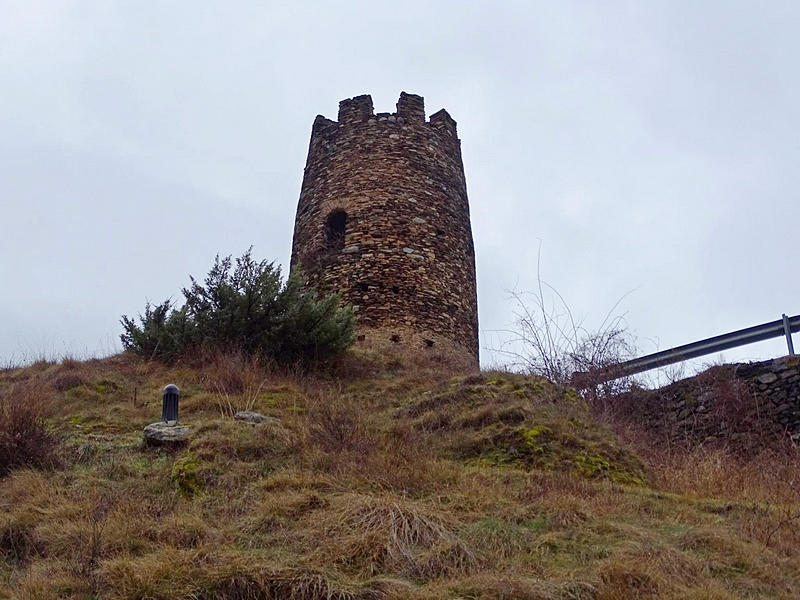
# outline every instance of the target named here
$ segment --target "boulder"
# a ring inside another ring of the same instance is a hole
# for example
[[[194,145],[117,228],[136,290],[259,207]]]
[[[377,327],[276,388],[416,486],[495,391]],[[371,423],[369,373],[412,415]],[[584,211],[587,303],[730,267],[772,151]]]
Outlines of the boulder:
[[[143,433],[144,441],[147,445],[154,446],[170,446],[181,445],[187,441],[191,430],[187,427],[175,424],[174,426],[163,422],[150,423],[145,427]]]
[[[234,419],[240,421],[252,424],[279,425],[281,424],[281,420],[277,418],[264,415],[254,411],[241,411],[234,414]]]

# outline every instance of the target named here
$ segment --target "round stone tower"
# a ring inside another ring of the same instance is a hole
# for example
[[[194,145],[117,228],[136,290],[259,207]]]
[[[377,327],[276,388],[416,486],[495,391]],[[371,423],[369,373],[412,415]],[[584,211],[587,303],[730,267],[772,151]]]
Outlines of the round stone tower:
[[[445,110],[438,111],[426,122],[423,97],[401,92],[396,113],[373,113],[372,99],[368,94],[340,101],[337,122],[318,115],[314,122],[294,228],[292,266],[301,265],[311,284],[324,293],[338,292],[356,309],[358,341],[377,347],[398,345],[415,352],[451,351],[477,366],[478,340],[475,261],[464,172],[455,122]]]

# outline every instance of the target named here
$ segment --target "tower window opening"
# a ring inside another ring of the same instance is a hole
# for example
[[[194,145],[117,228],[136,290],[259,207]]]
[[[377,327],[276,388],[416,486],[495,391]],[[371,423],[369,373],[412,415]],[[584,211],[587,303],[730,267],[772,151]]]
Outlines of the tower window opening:
[[[334,251],[343,250],[345,243],[345,239],[347,216],[346,212],[342,210],[336,210],[329,214],[326,222],[325,235],[325,242],[326,248],[330,251]]]

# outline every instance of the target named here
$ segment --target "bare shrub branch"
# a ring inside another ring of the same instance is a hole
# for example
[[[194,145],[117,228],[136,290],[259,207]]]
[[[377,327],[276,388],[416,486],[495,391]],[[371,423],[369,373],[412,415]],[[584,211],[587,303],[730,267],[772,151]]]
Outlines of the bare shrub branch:
[[[509,292],[509,298],[513,304],[514,323],[510,329],[502,331],[507,337],[494,351],[509,359],[508,368],[544,377],[554,382],[565,385],[569,385],[575,373],[585,373],[605,368],[634,357],[637,353],[636,341],[625,323],[625,314],[618,311],[620,304],[631,292],[625,294],[608,310],[598,327],[586,326],[584,318],[576,318],[569,304],[557,289],[542,279],[540,257],[537,261],[537,292],[528,292],[513,290]],[[617,392],[628,387],[632,381],[628,378],[611,382],[589,382],[591,388],[601,395]]]

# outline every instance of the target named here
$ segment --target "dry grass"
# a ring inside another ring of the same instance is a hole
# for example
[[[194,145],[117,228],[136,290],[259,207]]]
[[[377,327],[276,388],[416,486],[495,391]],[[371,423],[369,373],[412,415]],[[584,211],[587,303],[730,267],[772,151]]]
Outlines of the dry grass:
[[[335,506],[321,522],[325,537],[335,542],[321,547],[318,560],[323,564],[330,561],[365,575],[374,575],[383,573],[402,574],[412,578],[419,577],[435,578],[449,573],[464,572],[472,569],[478,564],[474,554],[455,534],[455,526],[445,513],[393,496],[367,496],[352,494],[345,494],[335,499]]]
[[[274,366],[266,364],[260,357],[248,355],[240,351],[230,353],[216,353],[205,358],[202,362],[202,381],[204,386],[216,392],[217,405],[222,415],[233,416],[236,412],[253,410],[266,387],[280,379]]]
[[[131,557],[107,561],[100,574],[105,588],[110,592],[105,597],[114,600],[193,598],[208,600],[355,600],[357,593],[322,573],[304,569],[278,568],[258,562],[248,562],[240,553],[209,547],[193,550],[169,550],[158,556]]]
[[[305,442],[308,448],[317,448],[324,453],[339,453],[348,452],[367,453],[375,446],[376,441],[370,433],[364,411],[370,409],[356,401],[343,395],[341,389],[314,390],[307,396],[303,407],[306,415],[304,433],[306,437]]]
[[[273,370],[239,356],[206,358],[202,363],[166,367],[121,356],[101,361],[42,363],[0,373],[0,395],[35,389],[52,401],[45,409],[48,431],[61,439],[61,464],[50,470],[15,468],[0,481],[0,597],[35,599],[329,599],[595,600],[637,598],[795,598],[800,596],[800,465],[792,451],[765,451],[751,457],[721,449],[671,451],[630,433],[620,437],[599,423],[576,395],[541,380],[500,373],[475,374],[465,377],[357,355],[346,369],[306,375]],[[140,429],[160,415],[160,391],[170,381],[182,387],[181,420],[194,431],[190,445],[177,451],[143,448]],[[281,425],[251,426],[232,420],[230,411],[245,406],[280,419]]]

